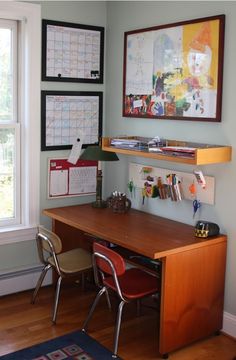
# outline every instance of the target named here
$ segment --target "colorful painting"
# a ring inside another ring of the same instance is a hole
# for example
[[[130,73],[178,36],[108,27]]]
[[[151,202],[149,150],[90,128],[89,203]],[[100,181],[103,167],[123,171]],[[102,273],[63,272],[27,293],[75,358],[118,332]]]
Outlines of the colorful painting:
[[[215,121],[221,121],[222,76],[223,68],[224,30],[225,15],[218,16],[147,29],[138,30],[125,33],[124,91],[123,110],[123,117],[150,117],[163,119]]]

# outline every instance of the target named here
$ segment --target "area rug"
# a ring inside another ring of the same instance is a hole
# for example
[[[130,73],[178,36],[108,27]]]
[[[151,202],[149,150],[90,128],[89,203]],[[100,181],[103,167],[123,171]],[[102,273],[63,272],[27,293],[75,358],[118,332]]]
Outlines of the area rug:
[[[0,357],[1,360],[62,360],[66,359],[85,360],[107,360],[112,359],[112,353],[100,344],[85,333],[81,331],[78,331],[71,333],[25,349],[12,353],[5,355]]]

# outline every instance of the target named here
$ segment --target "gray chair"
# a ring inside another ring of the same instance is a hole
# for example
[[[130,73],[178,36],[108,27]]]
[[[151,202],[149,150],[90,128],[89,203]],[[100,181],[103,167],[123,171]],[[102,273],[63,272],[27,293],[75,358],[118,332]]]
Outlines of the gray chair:
[[[87,251],[81,248],[76,248],[62,253],[62,245],[61,240],[58,235],[47,229],[42,226],[38,226],[38,231],[36,237],[38,252],[40,260],[44,266],[41,274],[38,280],[36,287],[32,296],[31,303],[33,304],[47,272],[51,268],[55,270],[58,276],[56,287],[52,321],[56,323],[57,312],[61,285],[62,279],[70,276],[81,275],[83,284],[84,284],[84,276],[88,271],[92,269],[92,263],[91,254]]]

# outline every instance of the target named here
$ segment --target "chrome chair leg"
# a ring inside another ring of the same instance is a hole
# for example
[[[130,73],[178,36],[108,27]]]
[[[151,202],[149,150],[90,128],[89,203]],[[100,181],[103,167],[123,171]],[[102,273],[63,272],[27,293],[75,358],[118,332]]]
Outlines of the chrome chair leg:
[[[111,303],[109,294],[107,288],[105,292],[106,297],[109,310],[111,310],[112,306],[111,308]]]
[[[117,357],[118,345],[120,329],[122,313],[123,309],[123,307],[125,303],[124,301],[121,301],[118,308],[118,311],[116,325],[114,341],[114,345],[113,356],[111,357],[115,358]]]
[[[82,330],[82,331],[86,332],[87,326],[91,318],[93,313],[100,298],[103,294],[103,293],[107,291],[106,288],[107,287],[102,287],[96,296],[95,300],[94,301],[87,317],[83,325]]]
[[[34,304],[36,297],[41,286],[46,275],[48,270],[52,267],[50,264],[47,264],[43,269],[38,280],[37,284],[31,299],[31,304]]]
[[[52,322],[55,324],[56,323],[56,319],[58,307],[59,298],[61,285],[62,278],[63,277],[59,276],[57,282],[56,290],[55,295],[54,307],[53,314]]]

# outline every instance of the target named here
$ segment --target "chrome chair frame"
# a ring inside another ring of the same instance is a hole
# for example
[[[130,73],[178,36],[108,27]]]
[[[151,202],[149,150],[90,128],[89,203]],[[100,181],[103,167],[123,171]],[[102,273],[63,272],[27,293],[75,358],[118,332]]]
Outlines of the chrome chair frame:
[[[36,287],[32,296],[31,303],[34,304],[35,302],[36,297],[45,277],[49,269],[53,268],[54,267],[50,264],[46,262],[43,252],[43,248],[40,242],[45,241],[48,245],[50,250],[49,252],[50,256],[52,256],[54,260],[56,271],[58,275],[58,279],[57,280],[55,296],[52,321],[54,323],[56,323],[56,319],[57,315],[59,298],[61,286],[61,282],[63,277],[63,274],[60,269],[56,253],[53,245],[49,238],[48,238],[42,234],[38,233],[36,236],[37,245],[39,254],[40,260],[44,265],[42,272],[38,281]]]
[[[87,317],[83,325],[82,331],[86,332],[88,324],[99,301],[99,300],[104,293],[106,294],[108,303],[110,303],[108,292],[108,287],[99,281],[99,273],[103,280],[104,276],[102,271],[98,269],[96,258],[99,258],[107,262],[112,270],[112,274],[116,288],[116,291],[121,300],[119,304],[116,322],[114,338],[114,342],[113,353],[112,357],[117,359],[118,345],[122,315],[124,304],[131,302],[124,297],[122,293],[117,275],[113,264],[111,260],[104,255],[99,253],[95,251],[92,256],[92,260],[94,272],[94,277],[96,285],[100,288],[100,290],[97,295],[94,301]]]

